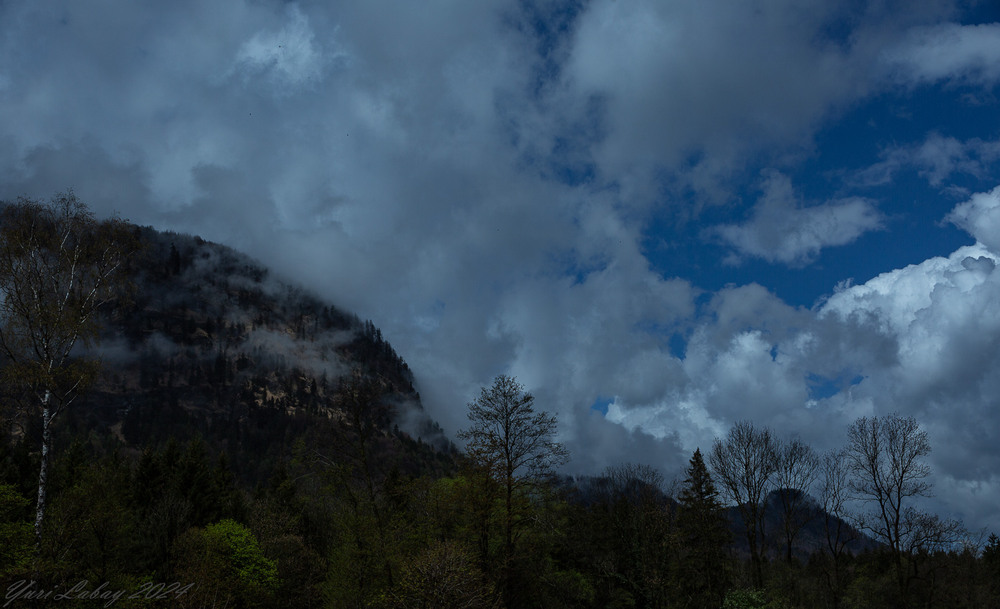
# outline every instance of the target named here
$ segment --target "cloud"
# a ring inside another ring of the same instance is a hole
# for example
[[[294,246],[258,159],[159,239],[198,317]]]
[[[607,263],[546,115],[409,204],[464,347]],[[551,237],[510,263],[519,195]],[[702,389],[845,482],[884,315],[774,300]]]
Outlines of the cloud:
[[[597,167],[633,198],[651,195],[644,178],[665,182],[679,191],[692,190],[710,204],[731,201],[734,177],[753,154],[768,159],[808,151],[815,126],[886,85],[886,76],[879,68],[878,58],[885,48],[892,48],[912,30],[949,12],[950,2],[897,3],[889,1],[875,6],[819,1],[801,3],[782,0],[736,4],[713,0],[695,3],[665,3],[649,0],[627,3],[599,0],[589,3],[574,28],[563,73],[560,106],[565,113],[581,108],[580,100],[599,100],[603,110],[603,136],[590,145]]]
[[[895,365],[896,339],[860,315],[841,319],[827,319],[808,309],[790,307],[762,286],[752,284],[720,290],[707,304],[704,313],[692,321],[683,355],[673,362],[676,377],[665,391],[638,399],[617,398],[609,407],[608,418],[630,429],[640,429],[664,437],[677,436],[684,447],[709,446],[714,438],[725,434],[732,422],[745,418],[764,423],[782,435],[797,435],[822,450],[832,448],[842,441],[835,430],[845,430],[853,417],[866,412],[857,400],[845,397],[851,384],[842,381],[844,391],[819,400],[812,392],[813,378],[843,379],[861,376]]]
[[[994,253],[1000,253],[1000,186],[987,193],[978,193],[966,202],[959,205],[945,218],[975,237],[978,242],[986,246]]]
[[[1000,515],[992,498],[1000,497],[1000,482],[994,473],[1000,465],[990,432],[996,420],[995,399],[1000,387],[994,371],[1000,366],[1000,314],[995,305],[1000,297],[999,257],[994,226],[1000,188],[976,195],[954,209],[948,219],[988,242],[959,248],[947,257],[937,257],[880,275],[864,283],[842,287],[815,309],[790,307],[762,286],[752,284],[719,290],[690,323],[684,354],[671,362],[670,386],[656,394],[627,399],[620,396],[609,405],[608,418],[626,427],[677,440],[683,447],[704,446],[742,417],[764,422],[781,435],[797,435],[822,451],[844,444],[848,425],[858,416],[883,415],[896,411],[914,416],[929,433],[934,450],[930,458],[935,483],[943,494],[928,507],[963,518],[972,526],[995,521]],[[829,389],[817,393],[817,383],[829,385]]]
[[[1000,273],[995,272],[1000,257],[981,243],[959,249],[946,258],[940,257],[883,274],[862,285],[851,287],[832,296],[819,313],[826,321],[871,318],[882,333],[893,337],[898,345],[895,363],[865,368],[865,381],[853,388],[849,399],[865,406],[870,413],[883,414],[897,409],[915,417],[928,431],[935,450],[930,459],[939,484],[948,488],[963,487],[974,481],[982,496],[1000,496],[1000,485],[993,474],[1000,465],[1000,458],[992,447],[994,441],[983,429],[996,419],[994,396],[1000,387],[994,372],[1000,363],[1000,317],[994,304],[1000,296]],[[995,500],[989,505],[977,502],[963,504],[953,499],[943,503],[975,522],[995,521],[998,516]]]
[[[738,265],[742,257],[758,257],[773,263],[777,262],[796,267],[805,266],[814,261],[823,248],[851,243],[864,233],[884,228],[884,217],[870,201],[858,198],[833,201],[815,206],[805,207],[798,201],[790,180],[782,174],[773,171],[764,181],[764,193],[754,206],[751,218],[743,224],[728,224],[715,227],[706,233],[721,240],[736,251],[727,261]]]
[[[881,58],[885,68],[898,83],[914,86],[942,81],[959,84],[968,84],[990,87],[1000,82],[1000,24],[959,25],[954,22],[914,28],[896,45],[885,50]]]
[[[861,93],[863,79],[852,78],[857,67],[841,48],[813,44],[834,11],[831,5],[811,6],[808,10],[786,2],[732,5],[728,3],[666,4],[655,2],[623,3],[600,1],[591,3],[575,30],[564,82],[574,98],[600,97],[606,103],[608,135],[593,147],[599,166],[612,173],[672,166],[701,151],[709,152],[697,165],[699,170],[720,178],[739,162],[725,151],[759,149],[776,142],[784,144],[799,142],[804,128],[826,114],[832,107]],[[708,188],[709,178],[699,182]]]
[[[889,147],[881,152],[881,161],[861,171],[849,181],[857,186],[873,186],[889,184],[901,170],[913,168],[934,187],[939,187],[955,174],[964,174],[982,178],[989,174],[989,170],[1000,158],[1000,140],[991,141],[974,138],[964,141],[932,131],[921,143]]]
[[[308,19],[294,3],[287,8],[287,25],[276,31],[266,30],[259,32],[241,46],[237,53],[235,69],[243,74],[246,79],[262,76],[273,78],[277,94],[287,94],[289,88],[303,85],[319,79],[326,59],[314,44],[315,35],[310,26]]]

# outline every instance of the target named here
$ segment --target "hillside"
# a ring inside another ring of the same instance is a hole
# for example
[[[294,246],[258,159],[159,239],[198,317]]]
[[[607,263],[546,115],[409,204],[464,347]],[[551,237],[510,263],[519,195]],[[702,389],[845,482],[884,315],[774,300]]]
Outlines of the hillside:
[[[253,483],[267,478],[277,462],[287,459],[295,442],[325,443],[362,423],[371,425],[381,437],[379,456],[414,474],[449,468],[453,449],[436,424],[424,413],[411,371],[374,324],[319,300],[305,289],[285,283],[251,259],[231,249],[190,236],[136,228],[146,248],[143,256],[134,262],[135,293],[130,302],[109,314],[98,352],[103,364],[103,376],[68,414],[66,433],[74,435],[100,429],[111,433],[131,448],[154,446],[173,438],[183,441],[199,434],[219,452],[226,452],[239,476]],[[365,404],[357,403],[357,383],[365,384]]]
[[[640,476],[624,477],[619,473],[616,479],[614,474],[594,477],[582,477],[575,480],[563,480],[564,487],[569,491],[574,502],[586,508],[590,508],[625,498],[633,505],[648,504],[674,514],[678,508],[678,500],[662,490],[662,480],[658,485]],[[792,517],[798,526],[793,544],[793,556],[804,564],[811,555],[827,552],[827,530],[840,529],[845,550],[855,554],[876,549],[878,544],[850,523],[832,515],[828,515],[813,497],[806,496]],[[779,490],[772,490],[764,501],[764,530],[767,541],[766,554],[772,559],[780,559],[784,553],[784,517]],[[730,550],[743,559],[749,559],[750,554],[745,527],[738,507],[729,505],[724,511],[731,535]]]

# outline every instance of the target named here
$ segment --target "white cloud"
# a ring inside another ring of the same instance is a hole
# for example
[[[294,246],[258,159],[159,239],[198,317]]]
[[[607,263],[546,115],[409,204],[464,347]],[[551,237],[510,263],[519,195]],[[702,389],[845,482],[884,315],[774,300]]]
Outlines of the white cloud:
[[[990,87],[1000,82],[1000,24],[963,25],[951,23],[915,28],[897,45],[886,50],[881,57],[884,65],[894,79],[903,84],[914,85],[945,81]]]
[[[1000,364],[1000,315],[995,303],[1000,301],[1000,274],[995,270],[1000,258],[995,248],[996,240],[992,231],[998,190],[976,195],[953,211],[950,218],[977,236],[983,235],[989,242],[960,248],[946,258],[938,257],[881,275],[864,284],[848,288],[832,296],[819,312],[821,319],[845,321],[868,318],[897,343],[896,361],[866,368],[866,380],[855,388],[851,399],[868,401],[876,412],[899,410],[914,415],[929,431],[935,450],[931,457],[940,484],[948,488],[967,487],[973,480],[981,496],[1000,496],[1000,485],[993,474],[1000,466],[1000,457],[994,449],[995,441],[984,429],[995,427],[996,397],[1000,388],[995,372]],[[946,501],[952,510],[963,512],[975,522],[996,520],[996,502],[962,504],[957,501]]]
[[[991,141],[974,138],[964,141],[934,132],[917,144],[894,146],[886,149],[881,154],[882,160],[860,172],[850,180],[853,185],[872,186],[889,184],[900,170],[913,168],[933,186],[938,187],[955,174],[965,174],[980,178],[985,177],[994,163],[1000,159],[1000,140]]]
[[[981,243],[988,247],[993,253],[1000,253],[1000,186],[987,193],[977,193],[968,201],[959,205],[948,215],[947,219],[972,235]]]
[[[735,420],[746,417],[765,422],[780,434],[797,434],[819,449],[835,448],[846,440],[846,428],[855,417],[896,411],[915,416],[930,435],[934,450],[930,459],[935,481],[943,494],[932,507],[965,518],[973,527],[1000,519],[1000,481],[995,474],[1000,465],[992,431],[996,424],[1000,381],[994,372],[1000,367],[1000,285],[1000,252],[983,242],[957,249],[949,257],[937,257],[880,275],[860,285],[845,285],[816,310],[789,307],[759,285],[721,289],[692,324],[683,358],[673,363],[671,387],[657,395],[615,400],[607,417],[629,428],[678,437],[684,447],[704,446]],[[950,220],[995,244],[999,188],[973,197],[950,214]],[[814,379],[826,379],[835,391],[827,396],[812,395]]]
[[[823,248],[851,243],[864,233],[883,228],[883,216],[870,201],[859,198],[832,201],[819,205],[806,207],[799,201],[787,176],[773,171],[764,182],[764,193],[753,209],[751,218],[743,224],[731,224],[714,227],[708,233],[719,238],[735,250],[728,262],[739,263],[741,258],[749,256],[797,267],[805,266],[815,260]]]
[[[273,80],[277,95],[289,95],[288,88],[300,86],[319,79],[325,62],[323,55],[316,47],[314,42],[315,36],[306,17],[296,4],[291,4],[287,10],[287,23],[278,31],[265,30],[257,33],[239,48],[236,59],[237,68],[244,71],[249,78],[261,74],[267,75]]]

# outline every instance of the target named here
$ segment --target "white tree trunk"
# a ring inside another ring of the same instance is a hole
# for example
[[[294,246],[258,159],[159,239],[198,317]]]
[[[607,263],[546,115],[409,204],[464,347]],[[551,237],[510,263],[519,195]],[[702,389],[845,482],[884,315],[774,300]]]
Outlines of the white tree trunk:
[[[36,510],[35,530],[36,552],[41,546],[42,527],[46,506],[47,468],[50,449],[51,437],[50,425],[53,416],[50,408],[51,392],[47,389],[42,399],[42,439]]]

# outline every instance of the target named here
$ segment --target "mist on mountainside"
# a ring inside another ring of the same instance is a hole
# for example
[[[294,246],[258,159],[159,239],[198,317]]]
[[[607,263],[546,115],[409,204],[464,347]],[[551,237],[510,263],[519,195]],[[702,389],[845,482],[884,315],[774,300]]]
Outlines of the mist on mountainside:
[[[377,428],[449,453],[454,449],[439,427],[423,410],[412,373],[374,324],[319,300],[304,288],[286,283],[245,255],[197,237],[136,228],[145,249],[143,256],[132,262],[135,285],[130,301],[109,312],[102,339],[94,349],[106,369],[95,389],[81,398],[83,407],[73,413],[77,425],[106,427],[129,445],[140,446],[199,433],[213,439],[253,470],[252,457],[268,451],[277,460],[281,451],[268,444],[294,441],[293,427],[315,428],[317,419],[347,424],[344,410],[345,392],[353,375],[361,374],[375,386],[370,413]],[[267,475],[258,470],[253,477]]]

